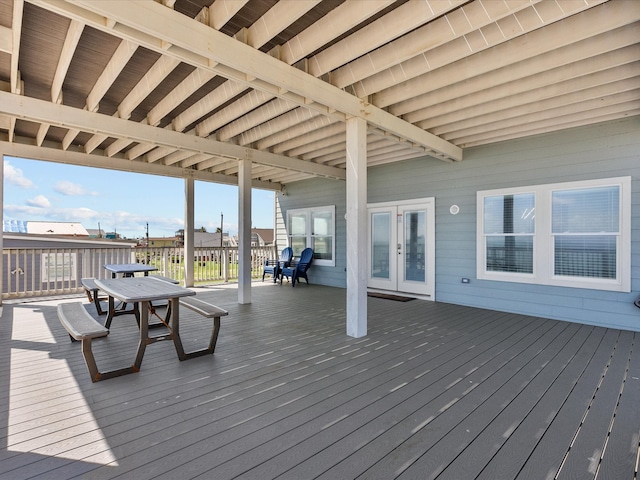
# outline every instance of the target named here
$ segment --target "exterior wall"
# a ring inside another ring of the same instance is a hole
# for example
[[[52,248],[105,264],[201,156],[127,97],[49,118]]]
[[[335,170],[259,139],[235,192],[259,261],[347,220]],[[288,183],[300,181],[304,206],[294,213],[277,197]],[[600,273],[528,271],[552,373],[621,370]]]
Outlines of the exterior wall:
[[[640,331],[640,311],[632,304],[640,289],[640,117],[629,119],[465,150],[465,158],[463,162],[447,163],[428,157],[370,168],[368,172],[368,202],[373,203],[427,197],[436,197],[436,301],[445,302],[564,320]],[[476,191],[482,190],[613,177],[632,176],[632,244],[631,293],[489,281],[476,279]],[[345,259],[344,183],[324,180],[310,180],[287,186],[288,196],[282,198],[283,209],[336,204],[337,258],[335,271],[315,270],[313,279],[318,283],[343,287]],[[452,216],[448,209],[456,203],[461,212]],[[467,284],[460,283],[463,276],[472,280]]]
[[[312,265],[307,273],[310,283],[341,287],[346,289],[346,222],[345,218],[346,208],[346,198],[345,183],[341,181],[325,179],[313,179],[287,184],[287,195],[277,195],[282,213],[283,221],[286,225],[286,211],[290,209],[335,205],[335,224],[336,259],[334,267]],[[279,251],[286,246],[278,244]],[[280,232],[277,239],[281,238]]]

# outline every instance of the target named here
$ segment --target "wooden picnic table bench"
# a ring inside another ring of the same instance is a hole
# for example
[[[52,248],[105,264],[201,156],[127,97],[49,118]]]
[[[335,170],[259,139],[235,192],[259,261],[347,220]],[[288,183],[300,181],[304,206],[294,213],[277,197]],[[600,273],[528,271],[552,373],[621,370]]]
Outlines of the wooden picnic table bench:
[[[188,308],[208,318],[214,318],[214,325],[208,348],[185,354],[190,358],[214,353],[220,329],[220,317],[229,315],[227,311],[207,302],[195,297],[182,297],[179,301],[180,305]]]
[[[97,320],[88,313],[81,302],[59,304],[57,308],[58,316],[63,326],[72,338],[72,341],[82,341],[82,352],[92,380],[94,383],[106,377],[114,372],[106,372],[102,373],[98,370],[92,350],[92,339],[97,338],[106,337],[109,333],[109,329],[100,324]]]

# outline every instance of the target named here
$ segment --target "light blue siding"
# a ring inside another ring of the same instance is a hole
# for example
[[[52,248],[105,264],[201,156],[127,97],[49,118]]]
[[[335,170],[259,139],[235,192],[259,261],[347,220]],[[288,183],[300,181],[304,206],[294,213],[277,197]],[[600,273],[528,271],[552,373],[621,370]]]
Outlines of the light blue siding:
[[[368,202],[373,203],[429,197],[435,197],[436,211],[436,301],[488,308],[537,316],[640,331],[640,311],[632,303],[640,290],[640,118],[635,118],[575,129],[487,146],[467,149],[463,162],[447,163],[428,157],[370,168],[368,172]],[[613,177],[632,176],[632,292],[628,293],[480,280],[476,280],[476,191],[481,190]],[[308,180],[287,186],[288,196],[282,198],[283,209],[336,204],[337,258],[335,269],[318,268],[313,279],[318,283],[345,287],[345,194],[343,182],[327,180]],[[453,203],[460,207],[459,215],[450,215],[449,208]],[[471,278],[471,284],[461,284],[461,277]]]

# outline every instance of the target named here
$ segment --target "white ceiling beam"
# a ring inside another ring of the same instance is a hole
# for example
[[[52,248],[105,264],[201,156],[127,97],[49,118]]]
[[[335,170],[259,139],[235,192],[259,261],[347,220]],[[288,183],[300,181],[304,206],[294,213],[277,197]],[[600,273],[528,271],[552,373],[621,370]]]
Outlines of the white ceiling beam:
[[[538,31],[553,21],[557,22],[591,6],[586,2],[573,2],[564,4],[564,8],[560,8],[556,0],[546,0],[546,1],[485,26],[447,43],[362,80],[354,85],[356,95],[375,94],[373,102],[382,107],[397,103],[390,94],[400,82],[408,82],[412,86],[423,76],[439,72],[459,61],[468,61],[470,56],[474,56],[484,51],[493,51],[500,49],[502,54],[494,59],[504,65],[513,62],[513,57],[533,56],[531,50],[549,51],[560,47],[569,40],[566,32],[552,32],[553,42],[547,36],[540,45],[533,45],[525,40],[520,40],[519,51],[515,52],[502,46],[505,42],[519,38],[533,31]],[[482,69],[478,73],[485,72],[489,69],[489,65],[482,65]],[[472,76],[473,74],[465,69],[465,76]],[[402,101],[411,97],[406,95]],[[600,3],[606,0],[595,0]],[[435,86],[431,90],[436,90]]]
[[[565,19],[517,37],[505,43],[503,34],[495,34],[496,40],[492,42],[485,40],[491,37],[486,32],[483,36],[484,42],[496,45],[489,49],[472,55],[467,58],[456,56],[465,64],[451,63],[449,56],[443,56],[444,62],[431,61],[427,64],[423,59],[418,62],[424,67],[411,73],[404,69],[409,67],[403,63],[399,65],[403,72],[401,78],[408,79],[398,85],[381,90],[380,85],[376,85],[372,101],[381,108],[414,99],[416,92],[424,91],[424,85],[429,85],[429,89],[433,92],[450,84],[453,78],[457,83],[505,67],[510,67],[515,64],[542,54],[558,50],[562,47],[637,21],[640,17],[640,2],[612,2],[594,7]],[[396,75],[393,85],[398,83],[398,73],[390,69],[388,73]],[[433,68],[433,63],[442,68]],[[447,48],[454,48],[448,44]],[[397,115],[398,111],[392,110]]]
[[[136,142],[158,146],[189,150],[195,153],[205,153],[247,159],[256,163],[271,165],[335,179],[344,179],[346,175],[344,170],[337,169],[285,157],[267,152],[252,150],[248,148],[163,129],[83,110],[31,98],[23,97],[5,92],[0,92],[0,114],[5,114],[36,122],[44,122],[63,127],[103,134],[114,137],[124,137]]]
[[[318,4],[320,0],[282,0],[276,4],[268,11],[247,29],[246,43],[255,48],[261,47]]]
[[[608,62],[602,58],[611,54],[614,62],[619,61],[624,64],[624,59],[617,60],[619,57],[631,54],[637,59],[637,40],[633,33],[639,28],[637,23],[612,30],[607,33],[585,39],[571,46],[566,46],[535,57],[537,61],[546,66],[544,75],[548,75],[558,82],[591,68],[595,71],[601,68]],[[389,111],[415,122],[434,111],[442,111],[442,103],[453,109],[458,99],[492,88],[508,88],[510,84],[518,82],[525,87],[539,77],[535,76],[532,81],[530,62],[524,60],[471,78],[462,78],[460,82],[450,83],[437,90],[418,95],[413,98],[389,107]],[[470,68],[481,68],[480,63],[491,62],[490,58],[484,59],[484,52],[469,60]],[[453,68],[445,67],[449,75],[453,72]],[[622,51],[630,47],[631,53]],[[420,112],[415,115],[411,112]]]
[[[346,32],[360,24],[394,2],[396,0],[369,0],[360,2],[348,1],[343,3],[328,13],[295,37],[281,46],[280,51],[280,59],[291,66],[301,59],[325,45],[331,40],[339,37]]]
[[[304,148],[312,144],[325,138],[333,136],[342,133],[346,135],[346,125],[341,122],[336,122],[325,127],[317,128],[309,133],[278,144],[277,147],[271,150],[275,153],[285,153],[289,155],[298,148]]]
[[[13,33],[12,29],[4,26],[0,26],[0,52],[8,54],[13,54]]]
[[[525,8],[533,8],[530,0],[513,0],[509,2],[474,2],[461,6],[457,9],[440,17],[398,39],[387,44],[331,72],[331,83],[340,88],[350,85],[412,58],[419,54],[423,55],[427,52],[481,28]]]
[[[11,93],[23,93],[19,71],[19,53],[22,28],[24,4],[24,0],[13,0],[13,11],[11,32],[12,34],[12,39],[11,43],[12,49],[10,53],[11,57],[10,70],[10,77]]]
[[[246,86],[237,82],[227,80],[173,119],[173,128],[177,131],[182,131],[190,125],[246,89]],[[149,112],[148,117],[150,124],[155,125],[166,115],[200,87],[210,80],[215,77],[215,73],[200,69],[196,69]]]
[[[554,133],[562,130],[618,120],[625,118],[640,117],[640,108],[632,109],[625,109],[623,105],[609,111],[598,111],[598,114],[594,116],[579,114],[560,119],[556,119],[555,123],[546,123],[538,125],[534,128],[522,128],[515,131],[505,132],[496,131],[472,142],[465,144],[469,147],[481,146],[486,144],[506,141],[548,133]],[[640,122],[637,122],[639,129],[640,127]]]
[[[91,167],[130,172],[159,175],[180,178],[190,176],[199,181],[237,185],[237,177],[190,169],[138,162],[134,162],[118,157],[110,158],[104,155],[88,154],[74,147],[69,150],[62,150],[59,144],[47,142],[42,146],[35,146],[30,138],[15,137],[15,141],[10,142],[0,139],[0,149],[6,155],[37,160],[50,161],[86,167]],[[255,180],[251,183],[253,188],[276,191],[282,191],[282,185],[276,182],[268,182]]]
[[[615,80],[615,75],[622,74],[625,79],[628,75],[627,71],[632,72],[638,68],[638,46],[632,45],[584,59],[578,58],[576,62],[565,64],[555,61],[551,53],[540,59],[549,63],[550,69],[536,74],[512,79],[512,69],[502,72],[501,79],[506,83],[499,83],[498,78],[485,79],[481,76],[475,82],[465,82],[466,95],[457,95],[461,90],[461,86],[454,84],[438,91],[440,96],[447,100],[441,103],[433,103],[433,97],[429,106],[407,113],[402,117],[426,130],[443,123],[450,123],[462,120],[467,117],[467,112],[477,108],[492,108],[507,101],[512,101],[508,98],[518,95],[521,102],[523,98],[539,95],[546,88],[563,89],[574,85],[579,88],[598,82],[604,83]],[[596,39],[595,43],[600,46],[605,39]],[[482,88],[490,84],[490,88]]]
[[[574,104],[527,115],[523,115],[518,123],[513,122],[509,123],[495,122],[486,126],[485,131],[458,137],[456,140],[463,144],[471,143],[475,144],[489,139],[493,142],[497,138],[517,135],[528,136],[537,131],[544,131],[558,125],[567,124],[573,125],[577,122],[582,125],[596,122],[590,110],[598,111],[599,115],[617,114],[640,109],[640,101],[639,90],[633,92],[615,95],[599,99]]]
[[[179,60],[172,57],[165,56],[161,56],[140,80],[136,85],[123,100],[118,107],[118,114],[120,118],[128,119],[133,111],[179,64]]]
[[[600,73],[547,86],[540,89],[506,97],[497,101],[467,109],[463,119],[461,114],[453,118],[445,118],[441,117],[433,131],[439,135],[451,135],[455,132],[459,132],[479,125],[483,126],[499,120],[514,118],[524,114],[603,97],[636,89],[640,87],[637,79],[640,75],[640,63],[630,64],[627,68],[607,70]]]
[[[273,118],[279,117],[283,114],[298,108],[297,105],[285,100],[279,98],[275,98],[266,104],[261,108],[255,109],[231,122],[226,124],[225,126],[217,130],[216,137],[221,141],[227,141],[234,137],[252,129],[256,126],[267,122]]]
[[[178,150],[168,155],[164,158],[163,165],[172,165],[180,162],[188,158],[193,155],[191,152]]]
[[[57,103],[61,103],[61,97],[63,84],[71,62],[84,29],[84,24],[73,19],[70,23],[65,39],[60,57],[57,64],[51,88],[51,100]]]
[[[238,136],[237,141],[238,145],[249,145],[259,141],[265,145],[270,142],[267,138],[285,131],[292,125],[297,125],[321,114],[316,111],[299,107],[291,111],[269,121],[258,125],[244,132]]]
[[[353,34],[322,51],[310,59],[309,66],[309,71],[313,76],[318,77],[352,60],[405,34],[464,3],[467,0],[453,0],[446,2],[415,1],[406,3],[362,28]]]
[[[216,30],[220,30],[249,0],[215,0],[209,8],[209,25]]]
[[[228,78],[234,79],[250,86],[296,102],[303,106],[313,107],[304,99],[311,99],[324,108],[327,114],[333,111],[364,118],[378,127],[414,141],[456,160],[462,160],[462,150],[455,146],[339,89],[206,26],[153,2],[125,2],[116,0],[108,2],[94,2],[83,0],[72,0],[73,4],[84,7],[83,19],[97,28],[128,38],[156,51],[177,55],[183,61],[215,71]],[[78,9],[65,9],[70,2],[56,2],[52,0],[42,0],[38,4],[66,15],[76,15]],[[103,20],[95,22],[97,12],[115,22],[112,30]],[[177,48],[162,49],[168,43]]]
[[[290,128],[280,131],[262,139],[255,144],[259,150],[266,148],[270,148],[275,153],[281,153],[287,148],[280,148],[280,144],[307,134],[313,132],[315,129],[325,127],[336,122],[333,118],[320,115],[303,115],[307,111],[301,107],[284,116],[294,118],[287,118],[284,122],[290,122],[297,117],[300,121]],[[344,121],[339,123],[344,125]]]
[[[87,97],[86,105],[86,109],[90,111],[94,111],[98,108],[99,103],[113,83],[117,78],[133,55],[138,47],[133,43],[123,39]]]

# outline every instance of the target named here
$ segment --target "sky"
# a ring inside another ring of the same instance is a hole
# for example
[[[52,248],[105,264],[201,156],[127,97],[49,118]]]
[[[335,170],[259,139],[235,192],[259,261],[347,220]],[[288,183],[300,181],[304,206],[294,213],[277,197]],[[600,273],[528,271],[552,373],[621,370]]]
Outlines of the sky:
[[[132,239],[146,236],[147,222],[150,237],[173,237],[176,231],[184,227],[184,183],[182,179],[85,167],[10,157],[4,156],[4,220],[64,222],[80,222],[85,229],[97,229],[99,225],[104,232],[116,232],[126,238]],[[195,228],[205,227],[208,232],[215,232],[219,226],[223,215],[223,231],[235,235],[238,229],[238,188],[234,186],[195,181]],[[256,228],[273,228],[274,219],[273,206],[274,192],[252,189],[252,226]]]

